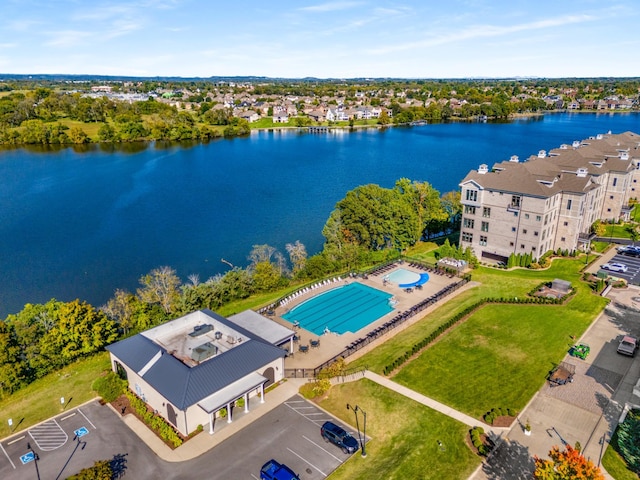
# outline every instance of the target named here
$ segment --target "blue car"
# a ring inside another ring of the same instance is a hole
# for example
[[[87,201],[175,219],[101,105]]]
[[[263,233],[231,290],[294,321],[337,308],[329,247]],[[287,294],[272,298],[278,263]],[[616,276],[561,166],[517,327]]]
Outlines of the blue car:
[[[260,473],[260,480],[300,480],[299,476],[292,471],[288,466],[281,464],[275,460],[271,459],[266,463],[262,466]]]

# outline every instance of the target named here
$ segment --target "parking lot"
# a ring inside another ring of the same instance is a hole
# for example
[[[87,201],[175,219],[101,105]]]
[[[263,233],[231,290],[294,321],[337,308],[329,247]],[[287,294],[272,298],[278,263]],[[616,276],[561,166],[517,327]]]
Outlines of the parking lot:
[[[261,466],[271,458],[288,465],[305,480],[323,479],[350,457],[334,444],[324,442],[319,427],[328,419],[340,425],[357,437],[357,433],[352,428],[337,420],[297,394],[248,425],[208,452],[190,461],[171,463],[162,460],[138,438],[112,410],[95,402],[68,411],[0,442],[0,478],[7,480],[37,479],[54,480],[64,479],[99,460],[114,460],[121,468],[125,478],[147,479],[228,478],[253,480],[258,479]],[[187,442],[182,448],[189,448]],[[199,435],[209,435],[205,431]]]
[[[350,457],[339,448],[331,443],[325,443],[320,433],[320,427],[325,421],[329,420],[340,425],[357,438],[357,434],[352,428],[337,420],[300,396],[296,395],[247,427],[237,433],[205,455],[214,467],[212,478],[258,479],[261,466],[271,458],[287,465],[305,480],[323,479]]]
[[[628,283],[633,284],[640,285],[640,257],[627,255],[619,253],[617,253],[606,263],[620,263],[627,266],[628,270],[625,272],[621,272],[607,271],[612,276],[625,279]]]

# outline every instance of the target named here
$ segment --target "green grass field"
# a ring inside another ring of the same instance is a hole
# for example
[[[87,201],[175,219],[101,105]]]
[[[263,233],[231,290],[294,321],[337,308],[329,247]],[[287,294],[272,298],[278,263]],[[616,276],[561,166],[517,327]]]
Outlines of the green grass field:
[[[348,366],[367,366],[378,373],[400,353],[406,351],[418,340],[426,336],[458,311],[485,297],[501,297],[524,296],[539,283],[559,278],[570,280],[579,292],[567,305],[488,305],[478,310],[437,342],[423,351],[419,357],[404,366],[393,379],[400,383],[478,418],[493,407],[508,407],[521,409],[543,383],[546,374],[565,354],[571,343],[570,335],[580,336],[606,304],[606,300],[592,293],[590,288],[579,280],[580,271],[584,264],[583,259],[558,259],[546,270],[521,270],[505,271],[481,267],[473,272],[473,281],[481,282],[479,286],[469,289],[376,349]]]
[[[7,421],[10,417],[13,421],[13,430],[18,431],[38,423],[64,411],[60,399],[64,396],[66,409],[73,408],[95,397],[96,393],[91,388],[91,384],[101,373],[110,368],[109,353],[103,352],[89,358],[77,362],[34,382],[0,402],[1,421],[0,426],[0,437],[6,437],[12,433]]]
[[[329,478],[338,480],[373,479],[465,479],[480,463],[480,458],[474,455],[464,441],[468,427],[452,419],[363,378],[357,382],[343,384],[332,387],[327,398],[318,402],[320,406],[349,424],[355,426],[354,412],[346,409],[346,403],[357,405],[367,413],[367,436],[371,438],[366,447],[367,457],[363,459],[358,452],[334,472]],[[438,446],[438,441],[442,441],[443,449]]]
[[[606,228],[605,233],[602,237],[607,237],[631,239],[631,235],[627,228],[629,224],[620,224],[622,225],[614,224],[610,225],[606,223],[605,228]]]

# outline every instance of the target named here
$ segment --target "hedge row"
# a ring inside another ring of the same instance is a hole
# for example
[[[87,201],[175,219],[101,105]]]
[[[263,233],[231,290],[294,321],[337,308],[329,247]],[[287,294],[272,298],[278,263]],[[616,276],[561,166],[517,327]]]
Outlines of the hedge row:
[[[164,440],[172,444],[175,448],[180,446],[183,442],[182,438],[179,435],[163,418],[150,412],[146,403],[130,391],[128,389],[125,393],[132,407],[148,426],[160,436]]]
[[[435,340],[445,331],[454,325],[480,307],[486,304],[495,303],[524,304],[562,304],[562,302],[576,291],[572,289],[573,290],[561,298],[533,297],[518,297],[506,298],[502,297],[498,298],[485,298],[459,312],[439,327],[428,336],[415,343],[412,347],[383,368],[384,375],[388,375],[408,361],[411,357],[423,349]]]
[[[483,418],[486,423],[493,425],[494,421],[497,417],[506,416],[515,417],[518,412],[510,408],[504,408],[498,407],[500,408],[493,408],[488,412],[484,414]]]

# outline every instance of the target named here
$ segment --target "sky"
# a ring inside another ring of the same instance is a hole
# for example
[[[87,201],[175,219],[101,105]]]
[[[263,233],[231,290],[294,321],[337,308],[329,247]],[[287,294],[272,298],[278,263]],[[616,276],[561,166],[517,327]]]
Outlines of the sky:
[[[424,78],[600,77],[640,77],[640,34],[640,2],[636,0],[420,0],[409,1],[333,0],[0,0],[0,74],[76,74],[130,76],[174,76],[187,77],[240,76],[344,78],[369,77]]]

